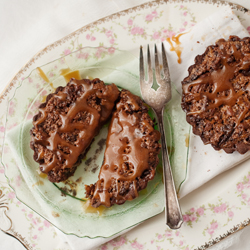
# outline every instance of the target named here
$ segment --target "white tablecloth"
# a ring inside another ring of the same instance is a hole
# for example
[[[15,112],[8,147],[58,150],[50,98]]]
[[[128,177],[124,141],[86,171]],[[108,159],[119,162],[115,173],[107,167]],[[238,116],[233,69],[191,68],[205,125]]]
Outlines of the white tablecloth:
[[[76,0],[72,1],[68,0],[45,0],[41,1],[37,0],[0,0],[0,46],[1,50],[0,59],[0,93],[18,70],[35,54],[46,46],[74,31],[83,26],[96,20],[122,10],[147,2],[148,0]],[[240,232],[235,234],[211,248],[211,249],[244,250],[250,249],[250,226]],[[6,235],[0,231],[0,250],[23,250],[24,248],[18,241]],[[250,9],[250,0],[230,0],[230,2],[234,2]]]

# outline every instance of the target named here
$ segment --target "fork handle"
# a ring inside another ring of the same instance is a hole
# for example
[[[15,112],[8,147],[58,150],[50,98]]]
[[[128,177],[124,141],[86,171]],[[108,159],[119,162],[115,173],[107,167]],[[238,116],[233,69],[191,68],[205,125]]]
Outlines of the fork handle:
[[[156,113],[159,129],[161,134],[162,152],[163,175],[164,179],[165,195],[165,211],[166,225],[167,225],[172,229],[176,229],[180,228],[181,224],[183,223],[183,219],[180,208],[177,196],[173,178],[171,169],[169,159],[166,140],[164,127],[163,124],[163,117],[164,107],[161,111],[157,112]]]

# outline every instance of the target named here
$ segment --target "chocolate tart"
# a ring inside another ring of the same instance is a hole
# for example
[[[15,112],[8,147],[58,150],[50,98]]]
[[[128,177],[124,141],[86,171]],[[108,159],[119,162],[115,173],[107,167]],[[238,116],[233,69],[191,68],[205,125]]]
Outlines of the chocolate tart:
[[[160,133],[154,129],[154,123],[148,114],[148,109],[139,97],[126,90],[122,90],[114,112],[112,118],[109,128],[106,143],[106,148],[104,156],[104,160],[100,171],[98,180],[95,184],[85,185],[86,193],[86,197],[90,199],[90,204],[95,207],[102,205],[109,207],[115,204],[122,204],[126,201],[138,197],[138,192],[146,187],[149,180],[153,179],[155,175],[156,167],[159,161],[158,156],[161,146],[158,141],[160,140]]]
[[[71,79],[69,83],[64,87],[58,87],[54,93],[47,96],[46,102],[39,105],[39,113],[33,117],[33,127],[30,132],[31,136],[30,146],[34,153],[34,160],[39,163],[41,172],[46,173],[50,182],[60,182],[65,180],[69,177],[73,175],[83,156],[86,150],[103,125],[104,125],[111,115],[114,106],[119,94],[119,90],[115,84],[105,85],[101,80],[97,79],[90,80],[86,79],[81,80]]]
[[[188,70],[189,74],[182,82],[182,108],[186,113],[187,122],[192,125],[194,134],[200,136],[204,144],[211,144],[215,150],[223,149],[226,153],[230,153],[237,151],[242,154],[246,153],[250,148],[250,38],[248,37],[241,39],[236,36],[230,36],[228,40],[222,39],[218,40],[215,45],[209,46],[203,54],[196,56],[194,65],[190,66]]]

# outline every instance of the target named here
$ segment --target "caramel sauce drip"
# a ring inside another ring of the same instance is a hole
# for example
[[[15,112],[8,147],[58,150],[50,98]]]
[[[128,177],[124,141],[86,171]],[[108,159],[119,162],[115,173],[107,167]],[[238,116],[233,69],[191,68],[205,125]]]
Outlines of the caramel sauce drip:
[[[45,147],[53,152],[53,158],[49,164],[40,164],[40,168],[43,173],[47,173],[60,164],[61,160],[65,160],[64,164],[69,168],[74,166],[78,159],[78,158],[90,144],[93,138],[98,132],[100,128],[109,116],[112,110],[114,103],[118,96],[119,92],[117,88],[114,84],[105,87],[109,93],[106,97],[105,104],[100,111],[88,105],[87,100],[91,95],[95,95],[101,98],[106,93],[99,93],[100,96],[98,96],[98,90],[93,88],[94,84],[90,84],[89,81],[72,79],[69,85],[76,85],[80,84],[84,86],[84,92],[76,101],[72,103],[67,114],[59,114],[62,124],[60,127],[56,126],[48,137],[41,140],[34,138],[35,142]],[[89,114],[91,118],[89,123],[72,123],[72,121],[80,111],[85,111]],[[73,144],[60,137],[60,133],[73,132],[79,129],[78,140]],[[39,108],[41,115],[36,121],[33,121],[33,125],[37,127],[45,121],[48,116],[47,105],[43,108]],[[63,90],[54,95],[52,99],[56,98],[62,101],[66,99],[69,94],[70,89],[66,87]],[[68,147],[70,152],[68,155],[57,149],[59,145]],[[43,155],[38,155],[37,160],[43,159]]]
[[[45,82],[50,83],[50,82],[48,78],[44,72],[40,67],[37,67],[37,72],[39,75]]]
[[[183,48],[181,45],[181,44],[180,40],[179,40],[182,35],[186,34],[187,33],[182,33],[176,36],[171,37],[173,38],[169,38],[166,39],[167,41],[170,45],[170,51],[174,51],[176,54],[178,58],[177,62],[178,62],[180,65],[182,61],[181,59],[181,55]],[[173,43],[174,41],[175,45]],[[172,41],[170,40],[172,39]]]
[[[64,78],[66,82],[69,82],[71,78],[76,78],[74,79],[80,80],[81,78],[79,70],[71,71],[71,69],[69,68],[64,68],[66,69],[62,69],[60,73],[60,76],[61,74]]]
[[[185,141],[185,146],[188,147],[189,147],[189,143],[190,137],[189,139],[189,134],[185,134],[185,138],[186,136]]]
[[[43,178],[44,179],[48,176],[44,173],[42,173],[40,169],[37,169],[36,172],[38,173],[39,177]]]
[[[106,150],[104,156],[104,161],[99,174],[99,180],[97,181],[93,199],[100,199],[101,204],[107,207],[111,207],[110,199],[115,197],[116,201],[115,203],[119,203],[119,200],[124,200],[124,196],[120,195],[119,184],[120,181],[128,181],[134,184],[135,197],[138,196],[136,185],[136,178],[141,176],[146,169],[148,169],[149,155],[149,150],[141,146],[143,135],[138,126],[139,123],[144,124],[151,129],[149,133],[155,129],[145,121],[141,119],[141,114],[134,112],[131,114],[124,111],[124,104],[118,102],[117,109],[113,115],[108,134],[106,145]],[[134,165],[125,175],[123,171],[123,166],[127,163]],[[138,108],[138,103],[130,96],[128,103],[134,106],[136,111]],[[116,190],[112,189],[112,194],[109,193],[111,186],[115,186]],[[132,200],[134,197],[126,197],[126,200]]]
[[[61,69],[60,71],[60,75],[64,75],[69,73],[70,71],[71,73],[71,69],[69,68],[64,68],[66,69]]]
[[[250,59],[248,54],[248,56],[236,49],[235,45],[231,45],[233,49],[230,54],[227,53],[223,45],[224,39],[221,39],[216,42],[222,52],[222,57],[221,61],[222,67],[209,73],[207,73],[199,77],[198,79],[186,84],[182,86],[184,95],[190,95],[192,100],[200,100],[205,98],[205,102],[201,110],[187,112],[187,115],[194,115],[198,114],[202,115],[203,112],[212,109],[218,108],[222,105],[226,105],[230,107],[229,112],[233,112],[232,108],[236,103],[245,105],[242,101],[246,98],[242,95],[246,92],[242,90],[235,91],[233,84],[233,78],[241,73],[240,70],[249,70],[250,66]],[[204,83],[214,87],[211,92],[206,92],[202,90],[198,93],[191,93],[193,87],[202,89],[201,87]],[[244,119],[247,112],[249,108],[245,108],[238,117],[236,121],[236,126]],[[228,62],[232,54],[236,62],[229,64]]]
[[[78,80],[82,79],[81,78],[79,70],[72,71],[70,68],[65,68],[60,71],[60,76],[61,74],[64,78],[66,82],[69,82],[71,78],[73,78]],[[40,67],[37,67],[37,72],[39,75],[45,82],[50,83],[50,85],[53,89],[54,88],[52,84],[49,80],[47,76],[44,72]]]
[[[99,214],[97,215],[102,216],[105,211],[106,209],[107,211],[107,208],[103,206],[100,206],[96,208],[92,206],[91,207],[91,203],[89,199],[84,202],[82,202],[83,204],[83,209],[85,213]]]
[[[44,185],[44,182],[40,180],[38,181],[31,186],[33,187],[41,185]]]

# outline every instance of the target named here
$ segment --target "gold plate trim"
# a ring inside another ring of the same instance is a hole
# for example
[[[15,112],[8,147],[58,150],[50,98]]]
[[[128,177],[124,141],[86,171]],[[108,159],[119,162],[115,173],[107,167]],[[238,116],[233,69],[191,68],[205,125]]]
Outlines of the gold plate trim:
[[[233,234],[243,229],[248,226],[250,226],[250,218],[246,220],[239,224],[238,224],[224,234],[219,236],[214,239],[195,249],[193,250],[204,250],[212,246],[213,246],[221,241],[226,238],[227,238]]]
[[[3,194],[3,192],[0,188],[0,209],[2,208],[6,209],[4,210],[4,214],[8,219],[10,223],[10,224],[9,228],[5,230],[0,228],[1,231],[10,236],[15,238],[16,239],[28,250],[33,250],[32,246],[31,246],[23,236],[13,230],[12,225],[13,227],[13,223],[11,219],[7,214],[7,212],[9,209],[8,205],[9,205],[6,198],[4,199],[5,194]]]
[[[10,91],[17,83],[18,78],[26,71],[43,55],[58,46],[63,44],[68,41],[68,40],[77,36],[93,27],[111,20],[124,16],[129,13],[135,12],[140,10],[158,6],[167,3],[201,3],[225,6],[229,6],[233,9],[235,9],[244,13],[250,13],[250,10],[238,4],[232,3],[226,1],[220,0],[187,0],[189,1],[181,0],[156,0],[151,2],[150,2],[121,11],[110,15],[93,22],[75,31],[61,39],[47,46],[32,57],[32,59],[28,61],[28,63],[24,65],[12,79],[3,91],[0,96],[0,103],[3,101]],[[215,238],[201,246],[194,250],[204,250],[216,244],[222,240],[250,225],[250,218],[235,226],[226,233]],[[4,232],[20,241],[28,250],[34,250],[28,243],[26,239],[12,229],[11,230],[12,224],[8,232]],[[0,189],[0,199],[3,192]],[[6,213],[5,213],[7,217],[11,220]],[[1,209],[1,202],[0,207]]]
[[[0,190],[0,209],[3,208],[5,208],[4,213],[6,217],[7,217],[10,222],[10,227],[6,230],[4,230],[0,229],[3,231],[7,231],[11,229],[12,225],[12,221],[7,214],[6,210],[7,212],[9,209],[7,201],[7,199],[4,199],[3,201],[3,199],[5,195],[4,195],[2,190]]]
[[[0,104],[2,101],[16,84],[18,78],[34,64],[36,60],[46,53],[59,45],[61,45],[70,39],[77,36],[91,28],[108,21],[116,19],[129,13],[136,12],[136,11],[157,6],[167,3],[182,3],[193,2],[211,4],[215,5],[216,4],[222,5],[229,6],[234,9],[241,11],[245,13],[250,11],[248,9],[238,4],[217,0],[191,0],[187,1],[183,0],[157,0],[150,2],[121,11],[100,19],[81,28],[75,31],[61,39],[47,46],[32,57],[32,59],[28,61],[28,63],[24,65],[12,79],[6,87],[1,94],[0,99]]]

